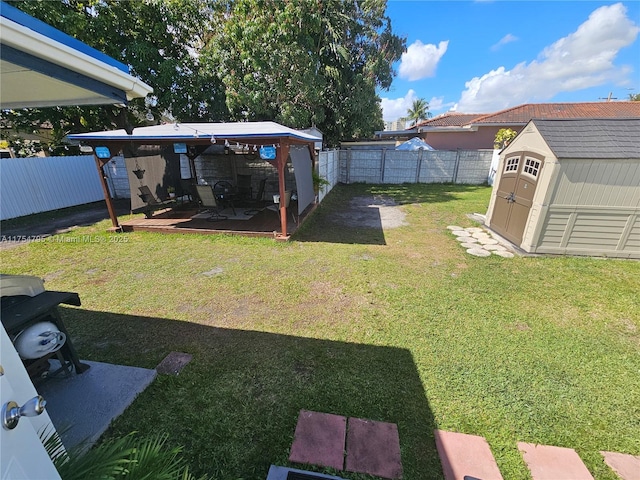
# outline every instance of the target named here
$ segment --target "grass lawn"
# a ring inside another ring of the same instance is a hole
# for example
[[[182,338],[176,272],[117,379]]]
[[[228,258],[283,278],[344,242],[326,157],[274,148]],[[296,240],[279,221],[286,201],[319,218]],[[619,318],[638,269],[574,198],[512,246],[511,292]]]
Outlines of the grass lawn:
[[[442,478],[433,438],[434,427],[486,437],[505,479],[530,478],[515,443],[521,441],[575,448],[596,479],[615,480],[598,451],[605,450],[640,455],[640,262],[583,258],[478,258],[467,255],[446,229],[446,225],[473,226],[466,213],[485,213],[491,190],[486,187],[435,185],[365,186],[338,186],[290,243],[228,236],[137,234],[107,235],[108,221],[74,231],[66,236],[90,235],[91,243],[37,242],[0,252],[2,272],[43,276],[48,289],[78,291],[84,306],[64,309],[63,314],[82,359],[153,368],[171,351],[192,353],[193,360],[178,377],[160,376],[116,422],[108,434],[168,432],[171,445],[183,445],[193,472],[219,479],[264,479],[270,464],[286,465],[299,410],[304,409],[396,423],[399,430],[405,480]],[[337,226],[332,220],[353,195],[388,195],[401,205],[409,225],[385,231]],[[343,478],[363,479],[372,477],[341,472]]]

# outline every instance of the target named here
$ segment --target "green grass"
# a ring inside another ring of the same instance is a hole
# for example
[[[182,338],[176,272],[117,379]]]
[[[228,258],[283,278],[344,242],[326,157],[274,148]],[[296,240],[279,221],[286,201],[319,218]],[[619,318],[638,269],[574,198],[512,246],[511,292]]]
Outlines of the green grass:
[[[137,233],[109,236],[107,221],[72,232],[69,236],[90,235],[93,243],[35,243],[0,252],[3,272],[43,276],[49,289],[78,291],[83,303],[81,308],[64,308],[63,315],[82,358],[152,368],[171,351],[191,352],[193,360],[178,377],[160,376],[116,422],[107,435],[168,433],[171,446],[183,445],[192,472],[222,479],[264,479],[270,464],[286,465],[299,410],[304,409],[397,423],[399,430],[405,480],[442,478],[433,438],[434,427],[486,437],[505,479],[530,478],[515,443],[521,441],[575,448],[596,479],[616,479],[600,457],[601,450],[640,454],[640,262],[562,257],[477,258],[467,255],[445,228],[448,224],[473,225],[465,214],[486,211],[490,188],[444,185],[338,186],[289,243],[229,236],[168,235]],[[385,231],[337,226],[331,219],[354,195],[373,195],[394,197],[404,211],[409,225]],[[372,477],[341,472],[342,477],[359,480]]]

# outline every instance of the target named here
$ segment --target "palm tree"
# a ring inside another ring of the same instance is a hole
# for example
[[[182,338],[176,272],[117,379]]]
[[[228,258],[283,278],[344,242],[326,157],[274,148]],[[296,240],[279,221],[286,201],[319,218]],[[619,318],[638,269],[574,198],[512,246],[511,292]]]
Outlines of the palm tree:
[[[429,103],[425,99],[421,98],[413,101],[412,107],[407,111],[407,120],[412,121],[414,125],[425,119],[429,118],[433,115],[429,111]]]

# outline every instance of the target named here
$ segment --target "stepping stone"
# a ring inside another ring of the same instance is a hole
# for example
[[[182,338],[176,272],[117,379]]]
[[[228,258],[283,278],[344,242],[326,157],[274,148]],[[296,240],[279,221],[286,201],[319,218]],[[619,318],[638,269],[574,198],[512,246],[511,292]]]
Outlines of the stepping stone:
[[[462,245],[461,246],[467,249],[474,249],[480,248],[480,245],[476,243],[468,242],[464,242],[460,244]]]
[[[610,468],[623,480],[640,480],[640,456],[635,456],[628,454],[601,451],[605,461]]]
[[[492,252],[495,255],[505,258],[514,258],[514,254],[510,252],[502,250],[496,250]]]
[[[346,432],[346,417],[330,414],[301,410],[299,416],[290,453],[289,460],[293,462],[317,465],[342,470],[344,465],[344,455]]]
[[[489,251],[507,251],[507,250],[504,246],[497,244],[483,244],[481,248],[482,248]]]
[[[518,442],[518,448],[522,452],[523,458],[531,473],[533,480],[556,480],[560,479],[583,480],[594,480],[592,476],[574,449],[554,446],[538,445],[522,442]]]
[[[471,236],[477,239],[487,239],[491,237],[486,233],[482,232],[477,232],[472,234],[471,235]]]
[[[185,366],[193,359],[191,354],[176,352],[171,352],[156,366],[156,371],[161,374],[178,375]]]
[[[449,225],[449,226],[445,227],[450,230],[464,230],[463,227],[453,225]]]
[[[481,228],[477,227],[471,227],[464,229],[469,232],[474,233],[484,232],[485,231]]]
[[[477,243],[477,240],[470,236],[458,236],[460,237],[456,237],[456,240],[460,242],[466,242]]]
[[[439,430],[434,431],[436,445],[442,466],[445,480],[467,480],[471,479],[494,480],[502,480],[501,474],[487,442],[483,437]]]
[[[480,246],[476,246],[466,250],[469,254],[480,257],[487,257],[491,255],[491,252],[488,251],[479,247]]]
[[[347,449],[345,470],[349,471],[369,474],[388,479],[400,479],[402,475],[402,469],[398,430],[395,424],[355,418],[349,418],[349,425],[347,437]]]
[[[497,245],[498,243],[498,241],[492,238],[488,237],[484,238],[482,238],[478,239],[478,242],[484,245]]]
[[[471,237],[471,235],[470,233],[465,231],[466,230],[455,230],[451,232],[451,233],[457,237]]]

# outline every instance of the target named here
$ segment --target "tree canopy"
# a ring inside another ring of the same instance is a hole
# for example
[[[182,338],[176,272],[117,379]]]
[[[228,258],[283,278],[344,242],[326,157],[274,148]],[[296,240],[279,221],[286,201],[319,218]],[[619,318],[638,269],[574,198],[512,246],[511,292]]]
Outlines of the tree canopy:
[[[405,50],[405,40],[392,33],[390,20],[385,14],[386,0],[151,0],[128,1],[106,0],[9,0],[12,5],[128,65],[132,73],[154,88],[154,101],[133,100],[127,109],[107,106],[33,109],[4,112],[3,118],[17,129],[28,130],[47,122],[53,126],[53,143],[59,143],[67,133],[127,127],[148,123],[145,117],[152,112],[155,124],[165,112],[179,121],[272,120],[294,128],[317,126],[331,145],[342,139],[371,135],[383,125],[378,89],[388,89],[395,74],[393,64]]]
[[[334,144],[341,139],[372,135],[376,129],[383,129],[383,122],[377,88],[389,89],[394,73],[392,65],[404,51],[405,41],[392,33],[390,20],[385,15],[386,1],[326,0],[237,0],[229,2],[203,52],[226,87],[226,102],[232,118],[239,120],[273,120],[294,128],[306,127],[313,124],[323,131],[329,143]]]

